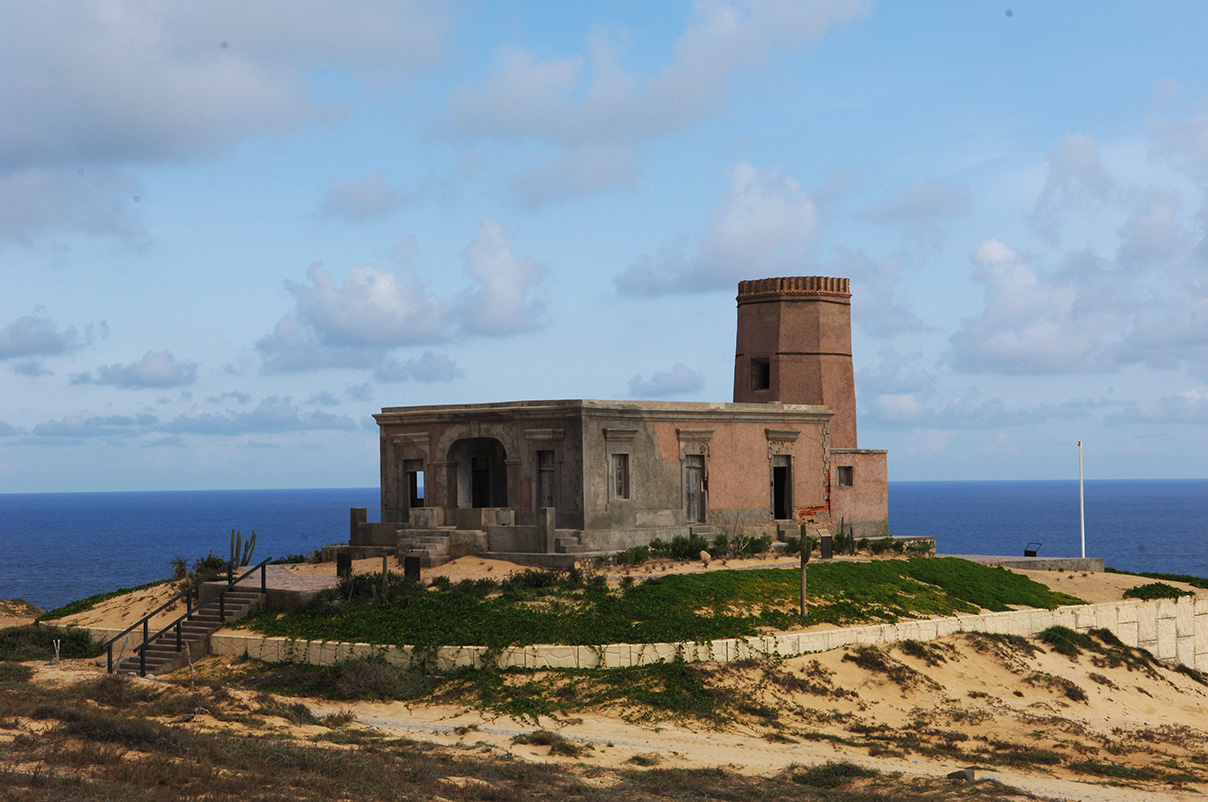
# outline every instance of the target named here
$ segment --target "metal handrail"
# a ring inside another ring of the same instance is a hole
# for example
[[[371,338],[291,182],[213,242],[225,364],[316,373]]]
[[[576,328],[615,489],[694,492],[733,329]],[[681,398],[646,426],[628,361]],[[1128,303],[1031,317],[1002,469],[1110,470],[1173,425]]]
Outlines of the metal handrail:
[[[150,644],[172,629],[176,629],[176,652],[182,651],[182,640],[181,625],[183,621],[191,619],[197,610],[218,597],[220,621],[226,621],[225,594],[237,584],[258,570],[261,574],[260,583],[260,593],[266,593],[266,565],[272,562],[272,558],[266,558],[262,562],[248,570],[237,578],[233,578],[232,564],[229,562],[196,581],[186,589],[127,629],[107,642],[104,646],[107,651],[107,672],[114,673],[113,644],[141,625],[143,629],[143,640],[134,650],[140,655],[140,676],[146,676],[146,659],[145,650]],[[161,611],[176,602],[185,594],[189,594],[186,612],[153,635],[149,635],[149,620]],[[224,570],[229,571],[226,586],[202,601],[199,594],[198,605],[196,611],[192,605],[192,590]]]

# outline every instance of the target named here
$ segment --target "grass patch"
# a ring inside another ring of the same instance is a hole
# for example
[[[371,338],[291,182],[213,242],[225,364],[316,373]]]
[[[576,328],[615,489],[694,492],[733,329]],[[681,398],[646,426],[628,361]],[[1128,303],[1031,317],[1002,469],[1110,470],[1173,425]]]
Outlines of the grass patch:
[[[518,735],[513,738],[513,743],[540,746],[548,746],[552,755],[568,757],[579,757],[588,751],[589,747],[575,743],[560,735],[546,730],[537,730],[531,733]]]
[[[90,633],[82,629],[69,629],[65,631],[55,628],[27,625],[0,630],[0,660],[18,662],[39,660],[48,661],[55,657],[54,640],[60,640],[60,657],[64,659],[77,658],[90,658],[98,656],[101,652],[99,645],[93,642]]]
[[[1104,572],[1136,576],[1158,580],[1181,582],[1200,589],[1208,590],[1208,578],[1193,575],[1153,572],[1130,572],[1107,567]]]
[[[78,613],[86,611],[107,600],[116,597],[158,586],[173,581],[169,579],[162,579],[139,585],[95,594],[72,602],[41,614],[35,619],[35,623],[59,619]]]
[[[1156,582],[1138,586],[1125,590],[1122,597],[1143,600],[1168,599],[1177,599],[1182,597],[1194,595],[1191,591],[1182,590],[1163,582]]]
[[[877,776],[879,772],[845,761],[832,761],[809,769],[803,772],[794,772],[791,779],[797,783],[819,789],[834,789],[849,785],[853,780]]]
[[[800,569],[758,569],[665,576],[612,590],[598,577],[586,577],[580,572],[526,571],[501,583],[486,580],[435,583],[429,588],[396,576],[359,576],[338,595],[330,594],[311,607],[281,616],[266,610],[237,624],[271,636],[415,646],[478,645],[493,647],[539,643],[578,645],[694,641],[747,636],[771,629],[784,629],[799,623]],[[804,623],[858,623],[1007,609],[1007,605],[1051,608],[1080,601],[1052,591],[1020,575],[954,558],[818,564],[809,568],[810,611]]]

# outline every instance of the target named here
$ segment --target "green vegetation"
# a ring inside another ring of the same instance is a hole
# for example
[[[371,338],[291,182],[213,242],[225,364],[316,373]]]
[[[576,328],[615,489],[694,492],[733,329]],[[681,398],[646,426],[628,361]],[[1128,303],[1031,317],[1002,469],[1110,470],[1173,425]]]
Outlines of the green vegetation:
[[[99,646],[93,642],[89,633],[82,629],[69,629],[65,631],[53,628],[30,625],[0,630],[0,660],[17,662],[39,660],[52,660],[55,656],[53,640],[60,640],[60,657],[64,659],[94,657],[100,654]]]
[[[1181,582],[1200,589],[1204,589],[1208,590],[1208,578],[1191,575],[1153,572],[1130,572],[1107,567],[1104,572],[1143,577],[1158,580]]]
[[[793,781],[811,787],[823,789],[830,789],[837,788],[850,784],[852,780],[876,776],[879,772],[845,761],[832,761],[792,775]]]
[[[558,572],[529,570],[503,581],[435,582],[428,588],[395,575],[358,575],[322,597],[310,608],[280,616],[267,610],[239,624],[271,636],[428,647],[451,645],[479,645],[497,648],[534,643],[579,645],[695,641],[754,635],[769,629],[785,629],[803,621],[798,614],[800,575],[797,568],[714,571],[661,577],[612,589],[600,575],[588,577],[581,571]],[[1008,609],[1008,604],[1047,608],[1081,602],[1011,572],[953,558],[811,564],[809,571],[810,611],[804,623],[857,623]]]
[[[1093,665],[1100,668],[1124,667],[1131,671],[1139,671],[1156,678],[1159,662],[1146,650],[1127,646],[1109,629],[1093,628],[1082,634],[1061,626],[1054,626],[1041,631],[1036,638],[1054,651],[1076,661],[1083,652],[1089,654]]]
[[[172,580],[162,579],[140,585],[99,593],[74,601],[55,609],[43,613],[34,620],[40,622],[60,619],[78,613],[86,611],[111,598],[158,586]]]
[[[1139,586],[1124,591],[1123,597],[1144,600],[1167,599],[1175,599],[1193,595],[1191,591],[1182,590],[1163,582],[1156,582]]]

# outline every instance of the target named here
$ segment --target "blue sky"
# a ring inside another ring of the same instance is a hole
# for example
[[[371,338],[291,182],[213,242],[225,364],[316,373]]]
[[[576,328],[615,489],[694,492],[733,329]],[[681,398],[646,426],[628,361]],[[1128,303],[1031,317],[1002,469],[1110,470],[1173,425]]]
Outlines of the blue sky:
[[[1078,440],[1085,441],[1088,478],[1204,477],[1208,438],[1208,73],[1202,51],[1208,3],[728,2],[600,3],[0,2],[0,388],[0,492],[370,486],[377,484],[378,444],[372,413],[385,406],[548,398],[730,400],[737,281],[774,275],[850,276],[861,447],[889,448],[891,480],[1076,477]]]

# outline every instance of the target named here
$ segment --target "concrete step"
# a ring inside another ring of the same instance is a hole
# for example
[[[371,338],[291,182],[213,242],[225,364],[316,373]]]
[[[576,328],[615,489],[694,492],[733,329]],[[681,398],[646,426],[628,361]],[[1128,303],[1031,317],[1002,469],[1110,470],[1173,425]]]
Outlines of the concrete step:
[[[194,661],[205,656],[208,651],[209,635],[259,607],[263,602],[263,596],[256,590],[227,591],[225,603],[225,620],[220,615],[220,601],[215,599],[208,600],[194,611],[192,618],[181,622],[181,651],[176,652],[176,632],[173,628],[145,646],[145,669],[148,674],[168,673],[187,665],[190,655]],[[115,669],[117,673],[140,672],[139,654],[127,655],[116,663]],[[186,643],[190,646],[188,652],[183,648]]]

